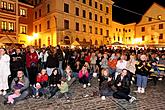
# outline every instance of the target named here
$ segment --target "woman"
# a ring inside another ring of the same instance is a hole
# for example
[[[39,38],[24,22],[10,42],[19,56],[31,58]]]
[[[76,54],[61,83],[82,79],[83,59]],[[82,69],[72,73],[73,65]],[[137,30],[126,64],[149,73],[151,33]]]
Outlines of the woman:
[[[127,63],[126,65],[126,69],[130,71],[131,73],[135,74],[136,69],[135,65],[136,63],[136,59],[134,55],[132,55],[131,54],[130,59]]]
[[[112,88],[111,88],[113,83],[112,82],[112,78],[109,73],[109,70],[107,69],[103,69],[101,75],[99,84],[99,88],[102,101],[103,100],[105,100],[106,96],[112,96],[113,92]]]
[[[61,74],[59,73],[57,68],[54,68],[51,75],[50,74],[49,81],[49,90],[51,95],[50,96],[48,99],[52,98],[56,93],[59,89],[57,86],[57,84],[58,84],[62,83],[60,82],[61,78]]]
[[[149,72],[151,69],[151,65],[147,62],[147,58],[146,55],[142,54],[144,55],[141,55],[140,60],[138,63],[137,65],[136,63],[136,69],[137,83],[138,88],[137,92],[140,93],[144,93],[145,91],[146,85],[147,87],[147,82],[149,74]]]
[[[69,87],[74,83],[76,79],[76,74],[75,77],[70,67],[70,65],[67,65],[65,70],[64,73],[64,79],[65,77]]]
[[[45,69],[42,69],[40,73],[38,73],[37,78],[37,83],[40,83],[42,87],[47,87],[48,83],[48,77],[47,73]]]
[[[116,72],[117,58],[114,52],[109,59],[108,63],[109,67],[109,71],[112,76],[114,76],[115,72]]]
[[[36,82],[36,78],[38,71],[38,56],[34,48],[32,46],[30,49],[30,52],[26,54],[26,65],[28,72],[30,83],[32,85],[34,85]]]
[[[114,92],[113,97],[119,99],[124,99],[130,102],[131,103],[136,100],[136,98],[132,96],[128,95],[130,94],[130,78],[127,70],[125,69],[123,69],[121,73],[121,74],[118,75],[116,79],[114,84],[117,89],[117,90],[118,91]]]
[[[11,73],[10,72],[10,59],[9,55],[6,54],[6,50],[3,48],[1,48],[0,51],[0,96],[1,94],[5,95],[6,94],[6,90],[9,88],[8,85],[8,77]]]
[[[83,88],[86,88],[87,85],[90,86],[89,79],[89,73],[86,66],[83,66],[81,70],[80,70],[78,75],[79,81],[79,82],[83,84]]]

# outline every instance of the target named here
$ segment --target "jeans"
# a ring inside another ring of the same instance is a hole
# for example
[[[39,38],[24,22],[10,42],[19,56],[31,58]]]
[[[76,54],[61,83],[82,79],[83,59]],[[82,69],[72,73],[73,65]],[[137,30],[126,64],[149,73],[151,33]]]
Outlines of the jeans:
[[[148,77],[146,76],[144,76],[137,74],[137,86],[139,87],[146,88],[147,84]]]
[[[59,61],[59,70],[62,76],[64,75],[63,72],[63,70],[62,65],[63,61]]]
[[[56,87],[53,86],[50,86],[49,89],[50,93],[50,97],[48,99],[52,98],[55,94],[56,96],[56,94],[59,90],[58,87],[54,86]]]
[[[89,82],[88,76],[87,78],[85,75],[81,78],[79,78],[79,82],[83,84],[88,84]]]
[[[128,101],[132,98],[129,96],[130,90],[131,89],[121,89],[119,90],[113,94],[113,97],[119,99],[126,99]]]

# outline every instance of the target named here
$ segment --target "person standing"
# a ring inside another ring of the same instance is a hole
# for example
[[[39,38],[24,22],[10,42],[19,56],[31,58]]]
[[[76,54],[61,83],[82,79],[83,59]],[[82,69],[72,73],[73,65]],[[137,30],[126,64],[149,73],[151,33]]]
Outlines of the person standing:
[[[8,76],[11,74],[10,69],[10,59],[9,55],[6,54],[6,50],[3,48],[1,48],[0,51],[0,94],[6,95],[4,94],[6,94],[6,90],[9,89],[8,84]]]
[[[37,53],[36,53],[34,48],[32,46],[30,49],[30,52],[26,54],[26,65],[28,72],[30,83],[32,85],[34,85],[36,82],[36,78],[38,71],[38,57]]]

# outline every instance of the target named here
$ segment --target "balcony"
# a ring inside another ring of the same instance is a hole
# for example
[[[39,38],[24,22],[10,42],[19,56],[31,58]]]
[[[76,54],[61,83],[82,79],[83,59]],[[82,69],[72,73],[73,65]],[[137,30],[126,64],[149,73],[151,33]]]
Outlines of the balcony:
[[[14,30],[10,29],[10,30],[5,29],[1,29],[0,32],[2,34],[8,34],[12,35],[16,34]]]

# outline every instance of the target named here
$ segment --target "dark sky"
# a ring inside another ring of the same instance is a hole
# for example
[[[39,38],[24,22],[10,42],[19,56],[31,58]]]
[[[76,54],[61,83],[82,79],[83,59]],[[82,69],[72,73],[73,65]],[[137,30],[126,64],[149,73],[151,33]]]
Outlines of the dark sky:
[[[155,2],[165,7],[165,0],[113,0],[115,3],[115,5],[120,6],[120,7],[128,9],[136,12],[142,14],[144,14],[147,10],[153,3],[154,2]],[[124,24],[135,22],[139,22],[141,18],[141,16],[135,14],[129,13],[131,12],[124,11],[121,9],[117,8],[113,6],[113,20]]]

